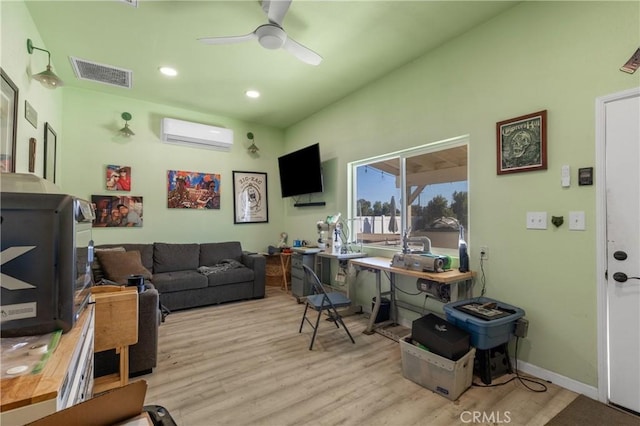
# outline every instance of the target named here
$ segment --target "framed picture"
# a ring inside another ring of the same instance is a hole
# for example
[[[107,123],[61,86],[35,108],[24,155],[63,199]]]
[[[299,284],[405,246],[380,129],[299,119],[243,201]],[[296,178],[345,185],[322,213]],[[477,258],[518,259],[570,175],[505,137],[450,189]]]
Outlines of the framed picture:
[[[496,123],[497,143],[497,174],[503,174],[547,169],[547,156],[546,123],[547,111],[545,110]]]
[[[1,172],[15,172],[15,155],[16,149],[17,127],[18,95],[18,88],[3,70],[0,67],[1,81],[0,110],[0,123],[2,123],[0,130],[0,166]]]
[[[93,223],[92,227],[143,227],[143,197],[139,196],[124,196],[102,195],[92,195],[91,200],[96,213],[96,218]]]
[[[48,122],[45,123],[44,138],[44,166],[43,177],[48,180],[54,183],[56,182],[56,157],[57,135]]]
[[[32,173],[35,172],[36,153],[37,147],[37,140],[34,138],[30,138],[29,141],[29,148],[28,167],[28,171]]]
[[[221,181],[220,174],[206,173],[175,170],[169,170],[167,173],[167,207],[173,209],[220,209]]]
[[[112,191],[131,191],[131,166],[107,165],[106,168],[106,189]]]
[[[267,177],[266,173],[255,172],[233,171],[234,211],[234,224],[253,223],[268,223]]]

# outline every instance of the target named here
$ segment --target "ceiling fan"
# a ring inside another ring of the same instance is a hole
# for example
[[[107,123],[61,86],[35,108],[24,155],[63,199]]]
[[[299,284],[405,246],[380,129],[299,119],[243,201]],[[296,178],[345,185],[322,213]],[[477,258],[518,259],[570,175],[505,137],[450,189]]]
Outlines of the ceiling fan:
[[[198,40],[206,44],[232,44],[257,39],[261,46],[267,49],[277,49],[282,48],[290,53],[303,62],[312,65],[319,65],[322,60],[322,57],[310,49],[302,45],[289,37],[282,27],[282,22],[290,6],[292,0],[261,0],[262,8],[268,18],[269,23],[261,25],[249,34],[237,36],[199,38]]]

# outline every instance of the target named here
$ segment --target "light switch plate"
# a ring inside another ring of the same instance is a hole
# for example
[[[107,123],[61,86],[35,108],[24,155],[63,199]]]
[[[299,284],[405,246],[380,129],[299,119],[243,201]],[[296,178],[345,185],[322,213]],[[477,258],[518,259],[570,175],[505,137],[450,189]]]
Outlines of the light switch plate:
[[[569,230],[579,230],[583,231],[586,229],[585,220],[585,211],[573,211],[569,213]]]
[[[547,229],[547,212],[527,212],[526,219],[526,225],[527,229],[543,229],[541,230]]]

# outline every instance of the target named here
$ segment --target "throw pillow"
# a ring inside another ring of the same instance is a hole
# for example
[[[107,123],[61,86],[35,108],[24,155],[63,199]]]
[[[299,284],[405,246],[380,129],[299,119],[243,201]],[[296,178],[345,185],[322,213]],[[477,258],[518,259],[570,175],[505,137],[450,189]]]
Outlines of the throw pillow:
[[[140,251],[129,251],[125,252],[113,251],[98,251],[96,254],[107,279],[122,285],[127,285],[127,280],[129,275],[141,275],[146,279],[152,279],[152,273],[142,265]]]

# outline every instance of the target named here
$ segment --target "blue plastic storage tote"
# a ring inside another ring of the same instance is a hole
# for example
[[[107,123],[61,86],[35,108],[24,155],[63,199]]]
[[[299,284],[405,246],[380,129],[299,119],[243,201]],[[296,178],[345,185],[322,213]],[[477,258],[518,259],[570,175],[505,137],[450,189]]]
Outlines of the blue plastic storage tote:
[[[483,297],[479,297],[470,299],[448,303],[443,306],[447,321],[470,333],[471,341],[471,345],[479,349],[490,349],[509,341],[514,330],[516,321],[525,315],[524,310],[493,299]],[[485,304],[487,303],[496,303],[498,311],[501,309],[510,312],[505,316],[494,319],[482,319],[460,310],[459,307],[472,304]]]

